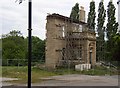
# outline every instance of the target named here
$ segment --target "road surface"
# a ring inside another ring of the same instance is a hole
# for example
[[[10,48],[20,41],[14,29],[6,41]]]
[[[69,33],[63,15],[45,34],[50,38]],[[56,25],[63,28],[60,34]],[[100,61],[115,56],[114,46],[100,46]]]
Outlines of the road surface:
[[[72,74],[73,75],[68,75],[54,76],[45,78],[41,78],[43,81],[39,83],[35,83],[31,85],[34,86],[118,86],[118,76],[94,76],[86,75]],[[2,86],[28,86],[25,84],[20,85],[22,84],[13,84],[15,83],[12,84],[4,82],[7,80],[16,80],[18,79],[4,78],[3,78],[2,82]]]

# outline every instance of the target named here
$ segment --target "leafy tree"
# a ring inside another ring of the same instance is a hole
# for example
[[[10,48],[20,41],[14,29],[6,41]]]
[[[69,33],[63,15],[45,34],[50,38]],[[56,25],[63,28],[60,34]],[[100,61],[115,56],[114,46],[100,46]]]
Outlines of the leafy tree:
[[[106,14],[106,10],[105,12],[103,0],[101,0],[99,4],[98,11],[98,16],[97,23],[98,21],[97,26],[97,30],[98,34],[97,41],[97,50],[96,55],[97,53],[97,59],[99,60],[100,59],[104,59],[104,54],[103,56],[104,52],[104,33],[105,29],[104,25]]]
[[[22,33],[20,31],[16,30],[11,30],[13,31],[9,31],[11,32],[7,34],[3,34],[2,37],[3,38],[9,37],[12,36],[22,36]]]
[[[70,18],[72,18],[74,20],[79,20],[79,4],[77,2],[73,8],[72,6],[72,12],[71,10]]]
[[[104,39],[104,25],[106,14],[106,10],[105,12],[103,0],[101,0],[101,2],[99,4],[98,13],[98,17],[97,22],[98,22],[97,26],[97,30],[99,38]]]
[[[96,15],[95,8],[95,2],[92,0],[90,3],[90,10],[88,14],[88,18],[87,21],[89,29],[91,29],[91,30],[95,31],[95,19]]]
[[[18,60],[21,64],[22,65],[26,64],[28,63],[24,61],[27,61],[28,57],[28,45],[27,47],[28,43],[27,45],[28,41],[28,38],[25,38],[23,37],[21,32],[20,31],[12,30],[14,31],[9,31],[11,32],[2,36],[2,40],[3,48],[2,46],[3,50],[2,49],[3,53],[3,57],[2,61],[3,65],[18,65]],[[37,61],[44,60],[45,62],[45,40],[42,40],[35,36],[32,36],[32,61]],[[7,64],[7,60],[9,59],[9,63],[8,61],[9,64]]]
[[[114,35],[115,37],[118,27],[118,23],[116,22],[115,13],[116,8],[115,7],[112,1],[112,0],[108,3],[108,6],[107,13],[108,19],[107,28],[106,29],[108,41],[107,42],[107,52],[110,52],[108,54],[108,58],[111,59],[112,57],[112,49],[114,49],[110,47],[114,45],[113,39],[112,39]]]
[[[18,63],[19,62],[14,60],[16,59],[20,59],[18,60],[22,59],[26,59],[25,56],[26,58],[25,54],[27,49],[26,48],[26,44],[24,40],[24,38],[21,33],[20,31],[16,31],[14,30],[9,33],[5,35],[2,35],[5,37],[2,37],[2,47],[3,51],[2,49],[3,54],[2,52],[3,56],[3,65],[6,65],[8,63],[6,62],[8,58],[10,60],[12,61],[8,64],[14,65],[17,65]]]
[[[120,66],[120,63],[119,65],[120,57],[120,34],[118,33],[112,37],[112,40],[113,44],[111,48],[112,48],[110,52],[109,51],[110,55],[108,59],[111,63],[118,67],[119,70]],[[108,57],[108,56],[107,55],[107,57]]]
[[[108,41],[110,41],[112,37],[116,34],[118,27],[118,23],[116,22],[115,13],[116,8],[115,7],[112,1],[113,0],[111,0],[108,5],[107,14],[108,18],[107,29],[106,27]]]
[[[38,38],[39,37],[33,36],[32,37],[32,60],[34,61],[38,61],[42,60],[45,61],[45,41]]]
[[[114,36],[113,36],[114,48],[113,46],[112,55],[112,60],[116,61],[120,61],[120,34],[118,33]]]

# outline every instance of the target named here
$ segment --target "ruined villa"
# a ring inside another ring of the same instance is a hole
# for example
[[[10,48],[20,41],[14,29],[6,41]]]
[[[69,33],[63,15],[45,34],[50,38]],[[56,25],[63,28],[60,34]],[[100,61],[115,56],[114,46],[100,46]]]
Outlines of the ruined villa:
[[[88,28],[87,25],[87,23],[85,23],[85,11],[83,7],[81,7],[79,17],[79,21],[77,20],[72,20],[71,18],[57,14],[50,14],[47,16],[46,31],[46,48],[45,57],[46,55],[45,63],[47,68],[55,68],[61,66],[76,66],[74,65],[89,63],[87,64],[95,65],[96,61],[96,34],[93,30]]]

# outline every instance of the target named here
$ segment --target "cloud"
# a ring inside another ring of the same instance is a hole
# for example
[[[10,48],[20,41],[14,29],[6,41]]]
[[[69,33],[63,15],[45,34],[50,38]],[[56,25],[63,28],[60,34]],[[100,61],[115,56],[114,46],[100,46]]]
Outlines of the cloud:
[[[46,19],[47,13],[57,13],[65,16],[69,16],[72,8],[75,4],[77,2],[81,5],[85,7],[86,13],[86,17],[87,19],[87,14],[89,10],[89,0],[51,0],[32,0],[33,2],[33,6],[32,10],[33,12],[32,16],[33,22],[32,21],[33,25],[32,35],[40,37],[41,39],[45,39],[45,34],[46,30],[45,29],[46,23]],[[14,29],[19,30],[23,33],[24,36],[27,36],[28,30],[27,31],[28,19],[28,1],[26,0],[23,3],[19,4],[14,2],[17,0],[1,0],[0,7],[1,14],[0,15],[0,24],[2,24],[2,33],[4,34],[9,32],[9,31]],[[104,0],[105,4],[105,6],[106,8],[109,1],[108,0]],[[98,7],[99,1],[97,0],[95,0],[96,4],[96,8]],[[114,0],[114,3],[117,9],[117,7],[117,0]],[[116,14],[117,12],[117,10],[116,9]],[[97,13],[97,10],[96,11]]]

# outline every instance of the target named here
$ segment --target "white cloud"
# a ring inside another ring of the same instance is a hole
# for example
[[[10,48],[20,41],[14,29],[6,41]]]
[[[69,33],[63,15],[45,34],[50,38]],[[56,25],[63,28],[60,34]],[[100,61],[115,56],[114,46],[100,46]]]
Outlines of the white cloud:
[[[65,16],[69,16],[72,8],[75,4],[77,2],[81,5],[79,6],[84,6],[86,11],[86,17],[87,19],[87,14],[89,10],[89,5],[90,1],[88,0],[51,0],[53,1],[49,0],[32,0],[33,2],[33,10],[32,8],[33,14],[33,23],[32,21],[33,25],[33,28],[32,33],[33,31],[32,35],[37,36],[43,39],[45,39],[45,33],[46,29],[45,31],[46,19],[47,13],[57,13]],[[0,14],[0,24],[2,24],[2,32],[4,33],[8,33],[10,30],[15,29],[19,30],[24,34],[22,35],[27,36],[28,30],[27,31],[28,20],[27,22],[28,18],[28,11],[27,13],[28,7],[28,1],[26,0],[21,4],[15,3],[16,0],[1,0],[0,6],[0,10],[2,14]],[[105,6],[106,8],[109,1],[108,0],[104,0],[105,4]],[[97,0],[95,0],[96,4],[96,8],[98,7],[99,1]],[[117,0],[114,0],[114,3],[117,9],[117,1]],[[116,14],[117,12],[117,10],[116,9]],[[117,13],[116,15],[117,17]]]

